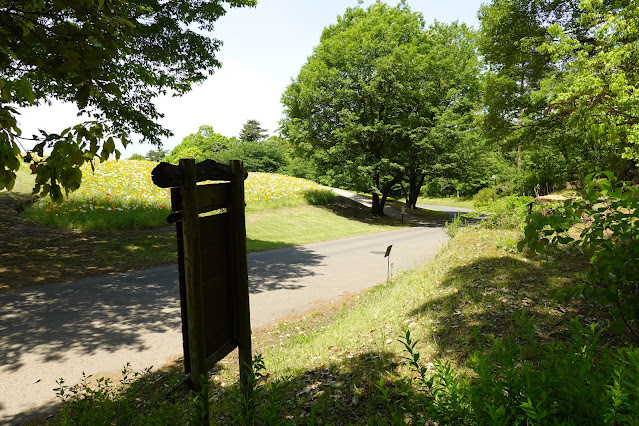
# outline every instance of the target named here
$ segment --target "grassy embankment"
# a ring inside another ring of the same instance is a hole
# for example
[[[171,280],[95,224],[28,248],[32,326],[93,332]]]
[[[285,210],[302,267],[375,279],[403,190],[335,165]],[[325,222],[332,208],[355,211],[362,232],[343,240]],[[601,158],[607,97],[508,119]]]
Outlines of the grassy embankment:
[[[245,424],[254,420],[258,424],[424,424],[434,420],[444,424],[512,424],[516,423],[611,424],[636,424],[639,418],[639,350],[621,348],[628,342],[606,328],[609,320],[606,307],[582,299],[557,299],[564,287],[584,281],[589,258],[578,252],[560,251],[544,257],[530,258],[514,248],[522,232],[518,229],[474,227],[461,230],[432,262],[396,277],[389,285],[380,285],[341,304],[253,333],[254,351],[262,356],[256,366],[258,387],[254,393],[244,394],[238,390],[237,359],[234,355],[222,361],[211,375],[211,414],[213,424]],[[198,410],[188,397],[173,401],[165,400],[164,393],[180,376],[180,366],[147,375],[122,388],[122,393],[98,404],[95,396],[87,399],[70,398],[62,414],[82,423],[83,408],[91,406],[93,415],[126,423],[160,421],[186,423]],[[512,224],[512,208],[508,208],[506,223]]]
[[[165,219],[170,210],[168,192],[152,185],[149,175],[154,163],[140,161],[119,161],[98,165],[95,174],[85,168],[83,187],[60,206],[43,199],[33,204],[29,202],[34,179],[26,168],[20,170],[14,192],[0,191],[0,231],[3,243],[0,247],[0,290],[95,275],[167,265],[176,262],[175,227],[166,226]],[[309,181],[281,176],[255,173],[249,175],[246,184],[248,250],[255,251],[390,230],[407,225],[391,218],[372,219],[364,207],[340,197],[322,201],[323,194],[317,185]]]

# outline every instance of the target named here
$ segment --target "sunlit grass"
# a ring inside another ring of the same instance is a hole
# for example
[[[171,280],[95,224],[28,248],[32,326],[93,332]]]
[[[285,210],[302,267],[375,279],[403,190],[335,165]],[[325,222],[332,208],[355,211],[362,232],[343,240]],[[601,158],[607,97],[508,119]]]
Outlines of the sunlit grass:
[[[40,223],[64,228],[87,229],[99,229],[148,228],[166,225],[166,217],[170,212],[170,190],[156,187],[151,180],[151,173],[156,163],[149,161],[126,160],[128,161],[111,161],[97,164],[93,171],[89,165],[82,166],[83,179],[81,188],[73,193],[61,204],[54,203],[47,197],[36,202],[25,213],[28,218]],[[250,173],[245,183],[245,195],[248,211],[270,208],[308,204],[306,195],[318,191],[321,187],[317,184],[307,180],[280,175],[263,173]]]
[[[461,208],[474,209],[474,203],[471,197],[419,197],[417,203],[417,204],[428,205],[432,205],[454,207]]]

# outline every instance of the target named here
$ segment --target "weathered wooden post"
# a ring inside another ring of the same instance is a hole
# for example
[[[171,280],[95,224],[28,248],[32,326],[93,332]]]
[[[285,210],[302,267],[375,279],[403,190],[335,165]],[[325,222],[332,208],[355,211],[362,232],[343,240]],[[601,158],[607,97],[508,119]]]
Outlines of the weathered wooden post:
[[[179,164],[183,171],[184,178],[181,187],[182,233],[184,252],[184,265],[187,305],[189,316],[188,328],[191,375],[191,386],[197,392],[202,390],[200,382],[201,375],[207,375],[206,360],[206,351],[204,315],[200,245],[200,240],[197,185],[195,166],[195,159],[180,159]]]
[[[247,175],[240,160],[233,160],[229,166],[207,160],[197,164],[191,159],[181,159],[178,166],[165,163],[158,164],[152,172],[153,182],[160,187],[171,188],[172,212],[167,218],[168,222],[176,224],[178,249],[178,263],[183,330],[184,363],[186,376],[176,391],[180,391],[188,386],[197,391],[207,391],[201,387],[200,376],[206,377],[208,370],[237,347],[239,351],[240,379],[242,387],[247,386],[252,360],[245,217],[244,180]],[[217,181],[213,183],[197,185],[203,181]],[[204,400],[208,402],[208,396],[204,394]]]
[[[236,305],[238,312],[236,326],[236,335],[238,339],[239,360],[240,368],[240,382],[242,386],[247,386],[252,360],[249,299],[247,258],[245,216],[244,179],[239,178],[231,180],[231,220],[233,232],[233,251],[238,255],[233,257],[233,275],[236,281]],[[243,176],[243,165],[241,160],[231,160],[230,165],[234,175]]]

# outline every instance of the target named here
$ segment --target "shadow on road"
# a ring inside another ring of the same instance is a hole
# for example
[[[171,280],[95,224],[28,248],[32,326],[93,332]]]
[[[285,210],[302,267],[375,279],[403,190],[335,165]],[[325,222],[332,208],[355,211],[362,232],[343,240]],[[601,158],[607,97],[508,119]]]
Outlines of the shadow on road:
[[[250,254],[248,259],[249,275],[249,289],[251,294],[256,294],[264,292],[282,289],[291,290],[299,289],[305,286],[285,281],[316,275],[313,268],[321,264],[325,256],[319,254],[309,249],[299,246],[254,253]]]
[[[124,348],[137,351],[147,350],[143,337],[149,333],[161,333],[181,327],[177,271],[175,265],[151,270],[41,286],[32,290],[10,291],[0,295],[0,372],[18,369],[23,365],[26,356],[36,356],[29,362],[49,362],[65,359],[73,354],[91,354],[99,350],[112,352]],[[314,275],[313,268],[321,263],[324,256],[302,247],[291,247],[251,254],[249,260],[250,293],[258,293],[283,289],[295,289],[304,287],[286,280]]]
[[[159,333],[180,327],[179,303],[177,283],[171,281],[166,285],[157,284],[155,279],[143,271],[136,274],[105,277],[89,281],[87,280],[43,286],[33,290],[0,294],[0,348],[0,371],[9,371],[21,367],[24,355],[35,355],[31,362],[55,361],[69,356],[70,350],[82,354],[90,354],[99,349],[113,351],[124,347],[139,351],[147,349],[141,337],[148,333]],[[169,266],[167,273],[173,270]]]

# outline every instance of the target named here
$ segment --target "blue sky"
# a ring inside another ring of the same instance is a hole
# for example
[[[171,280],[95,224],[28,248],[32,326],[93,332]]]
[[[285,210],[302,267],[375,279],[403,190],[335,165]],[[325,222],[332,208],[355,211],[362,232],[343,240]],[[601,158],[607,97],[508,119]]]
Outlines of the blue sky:
[[[270,134],[274,133],[282,116],[281,95],[286,87],[297,74],[319,40],[323,27],[334,23],[347,7],[357,6],[358,0],[260,0],[256,8],[232,9],[216,23],[213,35],[224,43],[217,55],[223,66],[203,84],[195,87],[190,93],[180,98],[165,97],[157,100],[158,109],[166,115],[160,122],[174,132],[174,136],[164,141],[164,147],[169,150],[176,146],[185,136],[196,131],[200,125],[212,125],[215,131],[226,136],[237,136],[243,123],[250,119],[257,119]],[[407,4],[415,11],[422,12],[428,25],[434,21],[451,22],[457,20],[478,28],[477,12],[481,4],[489,0],[408,0]],[[25,137],[36,132],[39,127],[56,133],[80,121],[73,106],[56,103],[51,107],[40,107],[23,110],[19,119]],[[136,153],[144,154],[153,147],[135,142],[122,153],[126,157]],[[375,1],[363,1],[364,7]],[[391,6],[397,2],[387,1]]]

